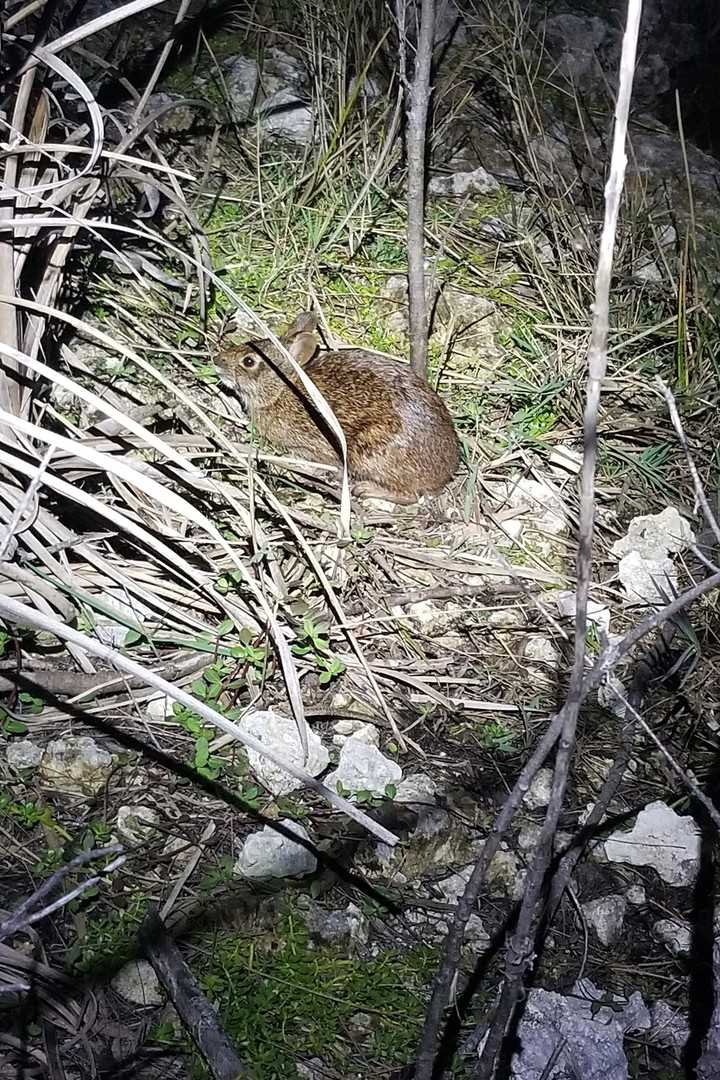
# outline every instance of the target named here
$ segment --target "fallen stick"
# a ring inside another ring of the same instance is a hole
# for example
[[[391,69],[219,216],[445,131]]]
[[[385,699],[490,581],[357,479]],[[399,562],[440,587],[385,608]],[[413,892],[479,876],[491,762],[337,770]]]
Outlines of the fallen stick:
[[[229,1039],[219,1024],[217,1014],[203,994],[178,949],[168,934],[157,912],[153,911],[144,920],[140,929],[140,940],[146,956],[202,1057],[214,1080],[239,1080],[245,1078],[251,1079],[251,1073],[238,1057]]]

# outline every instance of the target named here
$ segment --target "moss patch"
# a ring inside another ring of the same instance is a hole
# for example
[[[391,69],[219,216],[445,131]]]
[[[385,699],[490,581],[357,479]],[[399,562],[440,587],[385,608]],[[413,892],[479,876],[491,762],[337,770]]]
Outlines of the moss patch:
[[[310,949],[305,925],[295,914],[284,917],[272,934],[259,939],[238,936],[237,932],[220,932],[194,967],[205,991],[217,1005],[223,1026],[258,1080],[277,1080],[298,1076],[294,1063],[305,1058],[319,1057],[342,1071],[361,1059],[364,1071],[372,1062],[389,1067],[400,1065],[412,1057],[420,1033],[430,981],[437,965],[437,955],[428,948],[388,951],[374,959],[349,958],[330,948]],[[208,1076],[198,1060],[192,1075],[199,1079]]]

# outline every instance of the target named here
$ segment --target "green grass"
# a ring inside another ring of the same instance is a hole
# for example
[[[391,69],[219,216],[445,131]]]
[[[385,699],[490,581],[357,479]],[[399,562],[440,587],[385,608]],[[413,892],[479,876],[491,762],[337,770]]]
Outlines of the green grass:
[[[204,990],[218,1006],[221,1022],[257,1080],[278,1080],[298,1076],[294,1062],[317,1055],[341,1071],[351,1067],[358,1054],[364,1063],[375,1062],[386,1067],[398,1066],[411,1058],[419,1036],[426,1003],[427,989],[438,959],[431,949],[391,950],[370,961],[347,957],[329,948],[309,949],[306,926],[292,913],[262,942],[223,930],[210,945],[206,938],[199,942],[203,958],[194,965]],[[357,1037],[350,1019],[360,1011],[372,1017],[367,1037]],[[193,1074],[197,1079],[208,1075],[198,1060]]]
[[[65,958],[66,967],[73,973],[101,976],[109,971],[114,972],[137,954],[139,928],[151,902],[141,894],[137,893],[128,898],[124,907],[109,911],[103,902],[102,907],[93,905],[89,912],[80,916],[77,936],[68,949]],[[91,893],[87,892],[82,903],[84,907]]]
[[[227,178],[218,198],[197,194],[193,204],[207,233],[214,269],[244,301],[277,330],[317,297],[329,329],[345,342],[391,354],[406,354],[408,342],[388,328],[388,306],[379,299],[389,276],[407,271],[404,197],[395,159],[355,206],[367,173],[355,163],[374,160],[385,127],[370,128],[360,115],[349,118],[336,142],[330,129],[326,146],[303,158],[279,144],[264,145],[258,155],[253,139],[237,150],[229,137],[223,140],[222,166]],[[463,356],[463,344],[447,366],[442,332],[430,342],[430,377],[443,367],[442,393],[450,403],[458,428],[481,442],[481,457],[517,447],[535,449],[580,429],[587,327],[592,299],[593,256],[574,252],[577,208],[561,195],[539,214],[532,189],[521,197],[502,187],[496,193],[463,201],[431,199],[427,207],[428,256],[441,282],[492,300],[505,327],[497,343],[507,354],[495,376],[485,377],[480,356],[476,381]],[[680,311],[669,291],[638,289],[631,282],[636,247],[652,244],[646,209],[636,207],[625,216],[633,222],[635,243],[619,248],[611,323],[615,346],[610,369],[625,381],[637,380],[638,392],[631,391],[618,406],[607,396],[608,423],[603,434],[602,476],[615,482],[621,475],[630,496],[646,500],[648,509],[676,489],[664,410],[657,408],[658,430],[654,446],[629,438],[628,414],[647,416],[653,373],[675,382],[679,348],[707,337],[705,350],[711,359],[714,324],[688,305]],[[209,47],[217,64],[235,52],[252,55],[255,41],[242,42],[233,32],[219,32],[200,48],[201,66],[213,79],[214,66],[206,54]],[[203,340],[186,319],[156,311],[160,297],[154,293],[153,326],[161,322],[169,344],[181,344],[182,333]],[[698,347],[682,352],[682,375],[691,396],[701,378],[707,383],[711,363],[699,363]],[[551,237],[560,261],[558,266],[537,261],[538,227]],[[502,219],[513,242],[503,246],[484,239],[487,219]],[[194,357],[186,363],[189,377],[208,384],[215,377],[212,363]],[[178,80],[192,81],[188,63],[164,80],[167,88],[184,89]],[[218,289],[210,316],[230,315],[233,304]],[[624,435],[613,435],[612,416],[622,414]],[[683,314],[680,347],[670,318]],[[100,296],[98,310],[113,310]],[[327,116],[338,115],[331,101]]]

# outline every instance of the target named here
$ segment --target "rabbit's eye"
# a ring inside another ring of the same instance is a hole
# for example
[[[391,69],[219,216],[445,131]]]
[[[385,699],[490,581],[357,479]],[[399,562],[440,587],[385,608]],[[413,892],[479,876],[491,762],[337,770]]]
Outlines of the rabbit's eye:
[[[242,363],[245,368],[249,369],[253,368],[256,364],[256,358],[249,354],[243,357]]]

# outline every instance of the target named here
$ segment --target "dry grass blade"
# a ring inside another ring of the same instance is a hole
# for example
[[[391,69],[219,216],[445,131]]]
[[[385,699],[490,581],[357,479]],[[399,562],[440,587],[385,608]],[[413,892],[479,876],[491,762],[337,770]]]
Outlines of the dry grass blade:
[[[153,7],[159,6],[165,0],[132,0],[132,1],[85,23],[49,43],[44,48],[51,54],[56,54],[105,29],[134,15]],[[35,58],[30,58],[26,63],[24,71],[38,62]]]

